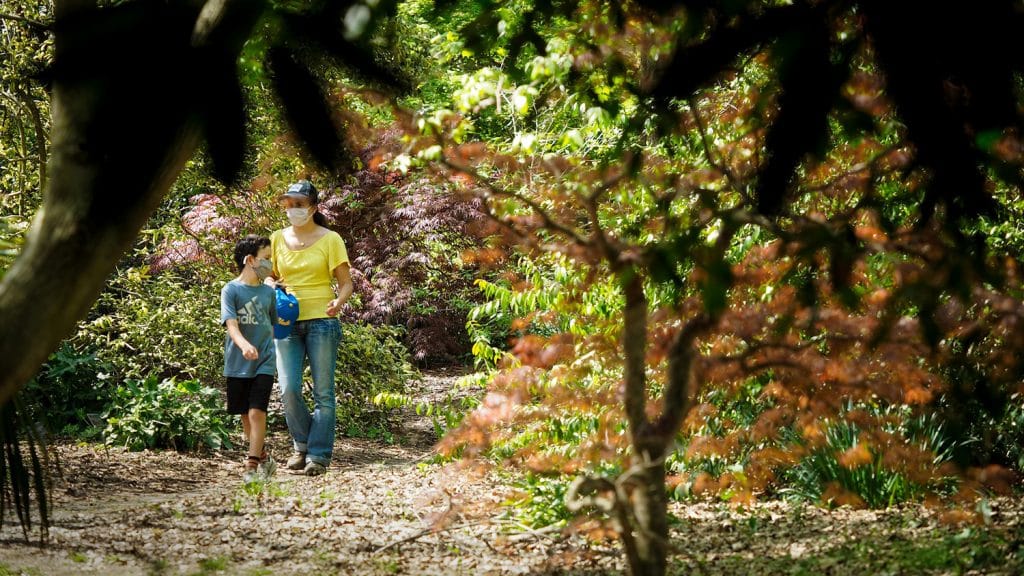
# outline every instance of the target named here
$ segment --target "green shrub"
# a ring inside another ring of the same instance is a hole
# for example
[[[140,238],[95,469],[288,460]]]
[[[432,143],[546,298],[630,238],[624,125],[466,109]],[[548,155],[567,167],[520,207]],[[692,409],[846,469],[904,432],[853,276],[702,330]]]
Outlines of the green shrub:
[[[951,479],[938,477],[924,484],[911,480],[908,475],[885,464],[885,450],[868,445],[869,461],[847,467],[841,460],[847,451],[858,446],[870,432],[847,420],[847,415],[855,411],[862,413],[877,430],[890,434],[895,440],[930,451],[934,456],[929,464],[937,472],[942,463],[950,461],[957,446],[936,413],[915,413],[911,406],[858,403],[847,403],[836,417],[825,422],[823,444],[807,452],[796,463],[776,469],[776,479],[769,488],[769,494],[778,494],[790,499],[819,503],[830,486],[858,496],[870,507],[880,508],[907,501],[919,500],[929,491],[944,491],[950,488]],[[760,415],[774,404],[761,396],[763,380],[754,378],[735,390],[713,389],[706,392],[700,400],[715,407],[715,411],[704,419],[702,426],[693,434],[720,438],[738,434],[738,440],[729,454],[712,454],[687,459],[684,454],[693,436],[681,435],[679,441],[680,449],[666,458],[669,471],[689,479],[674,492],[677,497],[689,497],[691,482],[702,472],[716,479],[727,473],[742,480],[752,452],[771,446],[787,451],[806,446],[806,439],[792,426],[780,428],[778,438],[769,440],[742,433],[751,429]],[[728,489],[720,497],[730,496]]]
[[[173,378],[159,380],[155,375],[140,381],[130,380],[117,387],[103,417],[108,423],[103,435],[107,444],[126,447],[132,450],[152,448],[173,448],[179,450],[193,450],[203,446],[213,449],[230,446],[228,423],[221,394],[218,390],[203,386],[196,380],[177,381]]]
[[[825,430],[826,445],[800,460],[798,464],[783,473],[783,494],[794,499],[816,502],[820,500],[827,484],[833,483],[859,496],[871,507],[878,508],[913,499],[922,494],[922,489],[903,476],[882,466],[880,454],[874,453],[870,462],[854,467],[843,466],[838,457],[858,444],[860,432],[857,426],[847,422],[837,422]]]
[[[111,395],[110,367],[98,359],[94,352],[79,352],[66,341],[49,358],[35,378],[28,382],[22,393],[24,401],[51,432],[72,436],[91,437],[97,433],[95,416],[103,411]]]
[[[517,495],[505,503],[509,508],[514,521],[534,529],[542,528],[553,524],[566,522],[574,516],[565,505],[565,498],[571,479],[564,476],[545,476],[531,473],[527,473],[512,482],[518,491]]]
[[[1014,393],[1009,397],[1005,410],[996,427],[996,440],[995,444],[997,456],[1019,472],[1024,471],[1024,394]]]
[[[413,409],[417,415],[431,418],[434,434],[438,438],[457,427],[468,413],[480,405],[480,393],[485,387],[486,381],[482,372],[460,378],[454,386],[440,399],[419,401],[409,394],[385,392],[380,393],[373,397],[373,404],[390,409],[409,407]]]
[[[930,489],[942,491],[949,488],[950,479],[938,477],[926,484],[915,482],[899,471],[892,469],[883,462],[884,452],[870,449],[871,460],[859,466],[849,467],[842,465],[839,460],[840,455],[859,444],[862,432],[858,426],[848,421],[838,420],[825,428],[826,444],[804,457],[794,466],[784,471],[781,492],[789,498],[819,502],[827,485],[834,484],[859,496],[870,507],[881,508],[908,501],[920,500]],[[883,426],[884,431],[934,453],[933,463],[937,472],[939,464],[950,460],[955,446],[946,431],[940,418],[932,413],[913,415],[909,406],[877,406],[872,409],[875,415],[892,417],[893,423]],[[800,442],[799,438],[792,436],[790,441]],[[856,406],[848,406],[849,411]]]
[[[74,346],[96,350],[98,359],[114,368],[115,381],[143,380],[154,374],[158,378],[176,378],[184,380],[197,380],[208,385],[222,380],[224,330],[219,321],[221,283],[208,281],[187,281],[169,274],[151,275],[143,267],[123,270],[116,274],[73,339]]]
[[[73,339],[73,346],[96,349],[96,363],[110,367],[113,381],[134,382],[169,379],[196,382],[222,389],[224,328],[219,323],[219,293],[222,282],[207,280],[186,280],[170,273],[151,275],[143,268],[132,268],[117,274]],[[344,323],[336,374],[339,429],[350,435],[389,437],[387,430],[389,411],[373,404],[372,399],[381,392],[404,393],[408,379],[416,376],[399,328],[358,323]]]
[[[344,333],[339,351],[336,373],[337,415],[339,428],[348,435],[391,438],[387,431],[391,410],[386,406],[374,403],[373,399],[382,394],[404,394],[408,380],[418,378],[417,372],[409,360],[409,353],[401,341],[402,329],[391,326],[377,326],[361,323],[343,323]]]

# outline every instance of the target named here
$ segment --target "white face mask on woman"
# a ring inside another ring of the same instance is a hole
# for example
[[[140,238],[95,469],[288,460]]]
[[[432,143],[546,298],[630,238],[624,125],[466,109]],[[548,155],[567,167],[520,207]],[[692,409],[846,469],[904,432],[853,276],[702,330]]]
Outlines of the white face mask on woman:
[[[309,220],[311,213],[311,208],[287,208],[286,212],[288,219],[293,226],[300,226],[304,224]]]

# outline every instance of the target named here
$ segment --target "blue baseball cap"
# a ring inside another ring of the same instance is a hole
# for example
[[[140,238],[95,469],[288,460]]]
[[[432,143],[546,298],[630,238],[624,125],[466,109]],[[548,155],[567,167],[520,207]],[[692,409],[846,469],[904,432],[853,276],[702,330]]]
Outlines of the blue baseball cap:
[[[299,315],[299,305],[295,296],[286,292],[282,287],[278,287],[275,291],[276,295],[276,302],[277,322],[274,326],[274,339],[282,339],[288,337],[295,322]]]
[[[318,191],[309,180],[301,180],[290,185],[285,193],[278,197],[278,202],[287,197],[298,198],[306,198],[312,206],[318,204]]]

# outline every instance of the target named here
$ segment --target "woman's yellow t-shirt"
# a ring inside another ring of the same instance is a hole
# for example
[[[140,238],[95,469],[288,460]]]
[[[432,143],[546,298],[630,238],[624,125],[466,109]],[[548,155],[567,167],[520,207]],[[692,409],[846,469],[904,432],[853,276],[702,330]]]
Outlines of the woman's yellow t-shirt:
[[[338,233],[330,231],[309,246],[300,250],[292,250],[287,246],[282,231],[278,230],[270,235],[274,274],[286,285],[287,291],[295,295],[299,303],[299,321],[327,317],[326,310],[328,303],[336,297],[332,284],[334,277],[332,272],[338,265],[350,262],[344,242]]]

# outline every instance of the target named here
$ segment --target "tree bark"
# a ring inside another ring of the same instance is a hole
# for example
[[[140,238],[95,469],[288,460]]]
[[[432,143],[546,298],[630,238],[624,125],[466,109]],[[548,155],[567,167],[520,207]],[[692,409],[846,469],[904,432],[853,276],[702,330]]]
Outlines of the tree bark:
[[[203,62],[197,62],[197,46],[209,53],[206,38],[216,36],[233,61],[259,16],[251,1],[215,1],[216,15],[208,7],[201,16],[193,3],[140,2],[99,9],[90,1],[68,0],[55,2],[50,173],[42,204],[34,220],[23,251],[0,282],[0,404],[4,403],[30,378],[88,310],[104,286],[105,281],[198,145],[201,119],[196,111],[204,86],[192,80]],[[219,18],[228,7],[247,4],[244,19]],[[220,23],[233,28],[228,34],[216,35]]]
[[[622,530],[630,530],[633,545],[626,548],[627,555],[636,555],[627,559],[632,576],[661,576],[666,572],[668,539],[667,504],[663,457],[671,435],[654,429],[646,413],[647,396],[646,377],[646,354],[648,305],[643,285],[643,278],[635,268],[627,268],[620,272],[625,299],[623,346],[624,356],[625,404],[633,453],[633,468],[618,480],[631,499],[619,503],[631,510],[632,526],[621,526]]]
[[[636,524],[633,535],[636,546],[637,559],[631,563],[631,573],[635,576],[663,576],[666,572],[667,566],[669,534],[668,530],[667,499],[665,480],[666,475],[663,459],[652,462],[635,457],[633,466],[643,466],[644,472],[634,481],[636,485],[632,493],[632,506]]]

